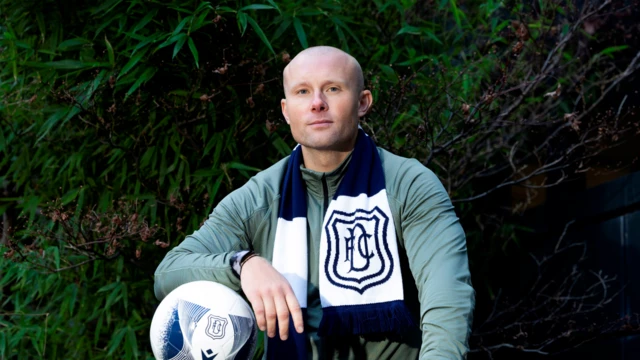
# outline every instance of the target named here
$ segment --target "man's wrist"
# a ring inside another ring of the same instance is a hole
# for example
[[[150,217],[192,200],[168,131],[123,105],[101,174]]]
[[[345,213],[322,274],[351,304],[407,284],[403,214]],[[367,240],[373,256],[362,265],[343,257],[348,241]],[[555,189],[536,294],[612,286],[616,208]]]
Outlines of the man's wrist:
[[[239,251],[232,255],[231,262],[231,266],[235,275],[239,278],[241,273],[242,267],[248,260],[259,255],[255,251],[244,250],[243,251]]]
[[[244,251],[239,251],[232,255],[231,260],[231,266],[234,273],[239,279],[240,277],[242,259],[245,257],[244,256],[251,252],[248,250],[242,250]]]

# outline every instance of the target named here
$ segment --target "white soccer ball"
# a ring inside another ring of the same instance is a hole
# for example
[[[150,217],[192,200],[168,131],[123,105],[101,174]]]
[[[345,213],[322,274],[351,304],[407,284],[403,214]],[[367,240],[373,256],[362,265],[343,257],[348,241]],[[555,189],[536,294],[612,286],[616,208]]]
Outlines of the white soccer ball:
[[[150,336],[153,353],[158,360],[229,360],[233,359],[242,360],[251,359],[255,351],[257,336],[256,322],[252,309],[242,297],[224,285],[209,281],[194,281],[180,286],[165,297],[156,310],[151,323]]]

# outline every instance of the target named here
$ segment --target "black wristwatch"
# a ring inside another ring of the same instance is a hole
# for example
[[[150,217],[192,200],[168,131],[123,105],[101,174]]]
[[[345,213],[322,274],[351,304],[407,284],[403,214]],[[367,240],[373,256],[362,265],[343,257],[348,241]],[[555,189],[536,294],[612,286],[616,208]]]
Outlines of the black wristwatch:
[[[242,267],[242,266],[246,261],[252,257],[259,255],[252,250],[242,250],[244,251],[239,251],[232,255],[231,260],[231,266],[235,274],[239,279]]]

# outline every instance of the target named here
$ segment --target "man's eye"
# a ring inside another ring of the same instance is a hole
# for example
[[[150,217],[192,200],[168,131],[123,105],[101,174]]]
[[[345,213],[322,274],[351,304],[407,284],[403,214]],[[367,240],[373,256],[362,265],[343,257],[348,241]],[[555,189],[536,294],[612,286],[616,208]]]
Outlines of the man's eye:
[[[333,92],[335,92],[339,90],[338,88],[334,86],[335,87],[332,87],[328,88],[328,91]]]
[[[300,89],[302,90],[298,90],[297,93],[300,94],[306,94],[309,92],[305,89]]]

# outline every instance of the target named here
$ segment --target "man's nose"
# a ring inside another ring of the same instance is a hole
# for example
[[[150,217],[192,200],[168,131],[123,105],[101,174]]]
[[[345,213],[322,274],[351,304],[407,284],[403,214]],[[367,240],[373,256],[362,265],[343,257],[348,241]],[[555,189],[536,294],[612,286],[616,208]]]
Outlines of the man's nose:
[[[328,105],[322,93],[321,92],[315,94],[312,101],[311,108],[312,111],[324,111],[328,110]]]

